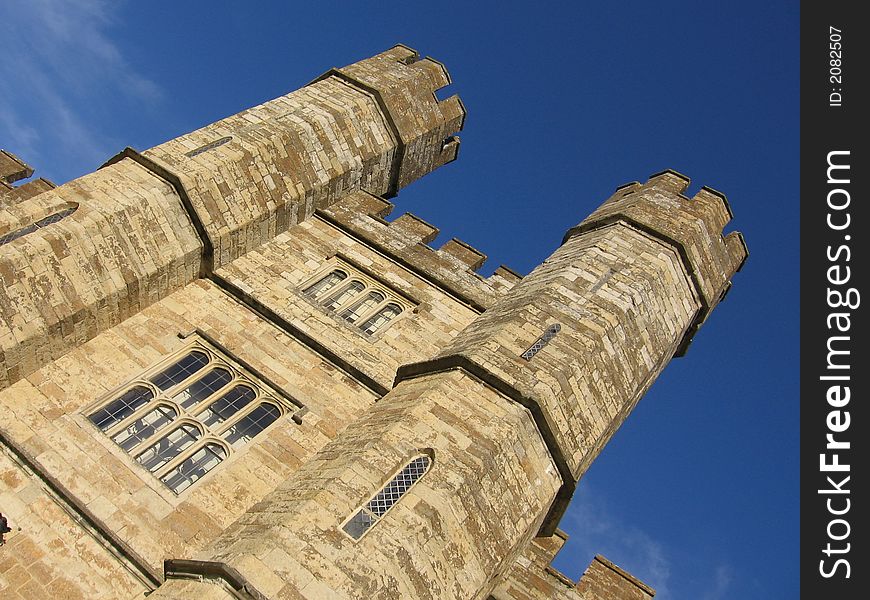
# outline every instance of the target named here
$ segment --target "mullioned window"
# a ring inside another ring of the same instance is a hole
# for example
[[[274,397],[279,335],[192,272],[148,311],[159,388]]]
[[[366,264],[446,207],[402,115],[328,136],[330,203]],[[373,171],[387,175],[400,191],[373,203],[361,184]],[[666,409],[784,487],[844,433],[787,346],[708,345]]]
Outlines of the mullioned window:
[[[335,257],[313,277],[306,281],[301,287],[303,295],[320,305],[327,311],[335,314],[367,336],[372,336],[384,329],[395,319],[409,308],[408,303],[384,285]]]
[[[0,235],[0,246],[7,244],[15,240],[25,236],[39,229],[60,221],[75,212],[78,208],[78,204],[71,204],[66,208],[56,212],[32,223],[26,226],[2,235]]]
[[[176,494],[180,494],[232,455],[253,438],[295,408],[203,339],[195,337],[191,343],[145,372],[99,403],[88,415],[89,420],[107,435],[136,461]]]

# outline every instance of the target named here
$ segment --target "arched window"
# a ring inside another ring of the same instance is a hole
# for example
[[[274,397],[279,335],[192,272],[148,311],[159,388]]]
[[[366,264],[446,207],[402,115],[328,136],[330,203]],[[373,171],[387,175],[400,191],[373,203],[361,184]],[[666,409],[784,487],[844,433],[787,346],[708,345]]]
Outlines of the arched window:
[[[157,406],[129,424],[112,438],[117,443],[126,451],[128,452],[140,443],[146,440],[163,427],[178,417],[178,412],[170,406],[161,404]]]
[[[303,290],[303,293],[315,299],[320,297],[349,276],[342,270],[336,269]]]
[[[162,371],[151,377],[149,380],[162,390],[166,390],[175,385],[182,382],[201,369],[209,362],[209,358],[206,353],[199,351],[194,351],[187,354]]]
[[[185,490],[219,464],[227,457],[227,452],[222,446],[216,443],[208,443],[163,476],[161,479],[171,490],[177,494]]]
[[[197,441],[202,435],[201,431],[194,425],[186,423],[175,429],[146,449],[143,453],[136,457],[137,461],[150,471],[155,472]]]
[[[246,385],[237,385],[209,405],[199,416],[200,421],[207,426],[217,425],[229,419],[255,399],[256,393],[254,389]]]
[[[233,376],[229,370],[219,367],[211,370],[201,377],[172,396],[172,400],[180,404],[182,408],[188,409],[193,406],[206,399],[226,385],[232,380]]]
[[[89,419],[102,430],[106,431],[133,414],[136,410],[149,402],[154,398],[154,394],[152,390],[142,385],[138,385],[131,388],[125,392],[119,397],[89,416]]]
[[[266,428],[279,418],[281,413],[277,406],[270,403],[263,403],[238,421],[223,434],[226,441],[233,447],[241,446]]]
[[[335,310],[355,296],[365,288],[365,285],[360,281],[354,280],[331,297],[327,299],[324,305],[327,310]]]
[[[353,267],[341,258],[333,257],[326,266],[306,282],[300,285],[301,295],[317,301],[327,312],[334,313],[346,323],[351,324],[359,331],[371,336],[384,329],[393,320],[408,308],[408,300],[402,298],[400,294],[361,269]]]
[[[366,320],[359,328],[368,335],[372,335],[382,328],[394,318],[402,312],[401,308],[398,304],[390,303]]]
[[[137,462],[175,492],[180,493],[250,440],[300,405],[276,389],[267,386],[197,335],[172,358],[163,361],[128,384],[118,393],[105,400],[88,415],[89,419]]]
[[[344,524],[342,529],[354,539],[359,539],[389,510],[404,496],[407,492],[431,467],[431,458],[427,455],[421,455],[412,460]]]
[[[368,293],[365,297],[340,313],[340,316],[349,322],[354,323],[364,314],[368,312],[379,304],[385,300],[385,296],[376,290]]]

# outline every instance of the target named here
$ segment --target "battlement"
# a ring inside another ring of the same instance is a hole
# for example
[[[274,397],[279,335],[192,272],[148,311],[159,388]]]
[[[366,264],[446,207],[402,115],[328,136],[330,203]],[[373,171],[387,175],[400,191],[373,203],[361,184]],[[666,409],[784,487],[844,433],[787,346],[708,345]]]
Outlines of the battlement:
[[[541,535],[552,533],[572,494],[573,487],[672,356],[684,351],[688,341],[728,288],[730,278],[745,258],[745,248],[738,233],[723,237],[720,224],[730,218],[723,197],[706,189],[692,200],[681,196],[688,181],[677,173],[665,172],[642,184],[623,186],[594,214],[569,232],[562,246],[463,331],[431,361],[403,366],[397,371],[396,383],[425,374],[459,368],[473,374],[531,410],[564,484],[539,531]]]
[[[41,177],[26,182],[16,186],[13,183],[32,177],[34,170],[31,166],[23,162],[20,158],[8,151],[0,149],[0,211],[15,206],[40,194],[56,187],[54,183]],[[15,229],[16,217],[5,212],[0,218],[0,236],[4,236]]]
[[[201,243],[172,188],[135,163],[126,160],[57,187],[40,179],[4,192],[7,203],[0,203],[0,305],[4,307],[0,328],[0,390],[28,374],[196,278],[200,270]],[[22,192],[40,192],[26,198]]]
[[[655,596],[655,590],[601,555],[596,555],[581,577],[576,582],[550,565],[554,558],[567,541],[568,535],[558,528],[553,535],[533,538],[523,553],[512,566],[503,582],[496,586],[490,597],[495,600],[648,600]]]
[[[15,155],[5,150],[0,150],[0,210],[13,206],[56,187],[51,181],[40,177],[17,186],[11,185],[15,182],[29,178],[33,175],[34,170]],[[4,224],[8,219],[0,217],[0,236],[8,232],[8,227],[4,228]]]
[[[361,189],[391,198],[399,189],[456,157],[460,141],[453,134],[462,128],[466,112],[457,96],[439,102],[434,92],[450,82],[444,66],[431,59],[419,59],[415,51],[400,45],[388,51],[340,69],[332,69],[303,88],[139,153],[129,149],[110,162],[129,157],[172,184],[200,224],[205,246],[205,271],[211,271],[246,253],[350,193]]]
[[[704,186],[692,199],[683,195],[690,182],[689,178],[670,169],[651,176],[645,184],[634,182],[619,187],[611,197],[586,219],[566,234],[565,241],[576,235],[621,221],[648,233],[674,246],[681,253],[686,269],[696,288],[702,307],[678,352],[683,355],[692,337],[718,302],[722,300],[730,287],[730,279],[742,266],[749,254],[742,233],[733,232],[723,235],[722,230],[731,221],[732,213],[725,194]]]
[[[523,277],[503,265],[486,279],[477,273],[484,263],[486,255],[470,245],[456,238],[450,239],[436,249],[429,245],[437,236],[440,230],[411,213],[405,213],[390,222],[385,220],[395,206],[387,200],[361,191],[350,195],[335,205],[318,213],[323,218],[344,229],[425,277],[479,311],[486,310]]]
[[[499,600],[649,600],[655,592],[599,555],[577,583],[549,565],[567,537],[555,528],[581,476],[668,362],[723,296],[747,254],[740,234],[721,235],[731,217],[725,196],[707,187],[686,199],[687,178],[670,170],[622,187],[594,214],[569,232],[562,246],[525,278],[503,265],[483,278],[484,253],[454,237],[436,244],[439,228],[408,212],[387,222],[396,190],[456,157],[466,110],[456,96],[440,101],[434,93],[451,82],[443,65],[400,45],[367,60],[333,70],[299,90],[139,153],[128,148],[97,171],[56,187],[42,179],[14,187],[34,171],[14,155],[0,151],[0,407],[7,412],[2,439],[26,473],[51,500],[63,517],[34,526],[33,487],[10,485],[20,540],[51,564],[114,573],[129,571],[158,598],[238,597],[491,598]],[[54,529],[93,539],[109,553],[105,559],[86,548],[56,545],[41,532]],[[56,589],[87,595],[99,587],[82,578]],[[192,352],[175,334],[196,329],[203,352]],[[304,410],[284,415],[270,389]],[[164,462],[153,468],[138,459],[153,449]],[[196,441],[183,447],[173,441],[178,431]],[[129,597],[134,593],[105,587],[105,595]],[[165,443],[184,454],[163,455]]]
[[[600,555],[596,555],[594,559],[577,583],[576,588],[578,594],[582,600],[649,600],[655,596],[655,590],[607,559]]]
[[[459,149],[459,139],[454,134],[463,128],[466,111],[459,97],[454,95],[442,101],[437,100],[435,92],[452,83],[447,70],[440,62],[428,57],[422,59],[415,50],[400,44],[383,53],[341,69],[336,69],[326,73],[324,77],[337,75],[377,91],[404,147],[404,157],[396,187],[403,187],[439,166],[456,159]]]
[[[19,158],[6,150],[0,149],[0,184],[5,184],[8,188],[13,183],[21,179],[29,178],[33,173],[33,169]]]

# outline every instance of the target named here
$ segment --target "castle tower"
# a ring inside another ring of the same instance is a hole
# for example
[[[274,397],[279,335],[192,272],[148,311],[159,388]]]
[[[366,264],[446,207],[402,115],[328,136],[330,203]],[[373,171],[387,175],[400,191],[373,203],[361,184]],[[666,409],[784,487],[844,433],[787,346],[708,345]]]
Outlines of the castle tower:
[[[567,232],[562,246],[525,278],[502,266],[486,279],[476,273],[486,255],[455,238],[433,248],[438,229],[409,213],[385,222],[397,190],[455,157],[465,113],[457,97],[438,102],[433,93],[450,81],[440,64],[400,45],[374,58],[326,73],[307,87],[141,153],[128,149],[93,174],[0,208],[0,272],[3,284],[0,371],[0,508],[17,528],[0,552],[0,588],[32,597],[161,598],[484,598],[650,599],[654,591],[600,556],[576,585],[547,565],[565,540],[557,525],[582,474],[671,358],[683,353],[747,256],[741,235],[721,233],[731,216],[724,196],[707,188],[686,199],[686,177],[669,171],[621,188],[591,216]],[[20,160],[5,154],[4,185],[30,173]]]

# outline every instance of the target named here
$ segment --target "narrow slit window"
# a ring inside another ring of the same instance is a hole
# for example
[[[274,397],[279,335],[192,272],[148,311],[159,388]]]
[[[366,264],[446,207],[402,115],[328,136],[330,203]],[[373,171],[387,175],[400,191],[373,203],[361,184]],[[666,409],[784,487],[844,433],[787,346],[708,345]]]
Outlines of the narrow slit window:
[[[363,299],[357,302],[347,309],[339,315],[350,323],[356,322],[360,317],[368,312],[385,300],[384,295],[376,291],[372,291]]]
[[[192,158],[198,155],[223,145],[227,143],[232,140],[232,136],[227,136],[219,138],[219,139],[199,147],[193,150],[186,153],[185,154],[188,158]]]
[[[560,324],[553,324],[546,329],[542,336],[537,339],[521,356],[524,360],[529,361],[545,346],[554,338],[561,328]]]
[[[354,539],[358,540],[386,514],[431,467],[431,458],[425,454],[413,459],[374,496],[363,506],[343,525],[342,529]]]
[[[76,205],[54,213],[24,227],[2,235],[0,238],[0,246],[11,242],[44,227],[57,222],[77,211],[78,205]]]
[[[360,327],[365,334],[372,335],[381,329],[402,312],[401,308],[398,304],[390,303],[364,322]]]
[[[303,293],[315,299],[320,297],[333,288],[348,277],[347,273],[341,270],[336,269],[303,290]]]

